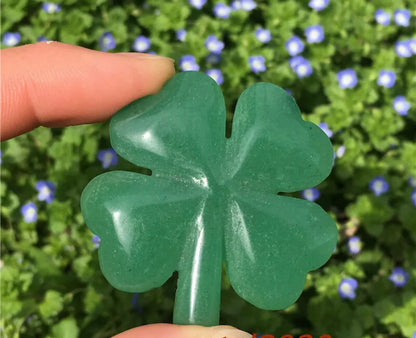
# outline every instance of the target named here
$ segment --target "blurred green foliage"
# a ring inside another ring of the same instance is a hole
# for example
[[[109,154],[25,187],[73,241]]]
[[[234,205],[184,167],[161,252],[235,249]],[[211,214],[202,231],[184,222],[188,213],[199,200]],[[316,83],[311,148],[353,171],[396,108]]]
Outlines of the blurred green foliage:
[[[99,37],[108,30],[115,38],[117,45],[113,52],[130,51],[135,37],[140,34],[151,38],[151,49],[157,53],[178,59],[185,54],[194,54],[203,71],[211,67],[205,60],[208,53],[204,46],[205,38],[212,33],[225,42],[220,68],[224,76],[223,90],[230,120],[236,99],[244,89],[258,81],[270,82],[291,90],[307,120],[327,123],[335,133],[332,139],[335,150],[345,144],[345,156],[336,159],[332,174],[319,188],[322,196],[317,202],[334,217],[339,227],[339,242],[332,258],[324,267],[308,275],[304,292],[295,305],[283,311],[265,311],[255,308],[236,295],[225,276],[223,283],[221,322],[249,331],[279,335],[310,333],[315,337],[327,333],[340,338],[411,337],[416,329],[416,209],[411,202],[408,176],[416,177],[416,58],[399,58],[394,51],[394,42],[411,37],[415,31],[416,2],[408,0],[366,0],[331,1],[327,8],[319,12],[309,9],[307,0],[259,1],[253,12],[233,11],[228,19],[218,19],[212,14],[213,2],[208,2],[202,10],[195,9],[185,0],[139,2],[131,0],[61,0],[62,11],[52,14],[44,13],[39,0],[2,0],[2,31],[21,32],[22,43],[35,43],[38,36],[99,50]],[[132,304],[132,295],[114,290],[101,275],[96,252],[80,212],[79,198],[87,182],[103,171],[96,158],[97,150],[109,147],[108,124],[104,123],[59,129],[40,128],[2,144],[1,191],[1,296],[1,328],[3,337],[106,337],[141,324],[171,321],[176,276],[160,288],[138,296],[139,309]],[[312,63],[313,75],[299,80],[288,64],[289,57],[284,42],[295,33],[304,39],[303,29],[313,24],[322,24],[326,38],[321,44],[307,44],[303,56]],[[377,7],[393,13],[396,8],[407,8],[412,12],[411,26],[379,25],[373,19]],[[55,200],[50,204],[36,201],[35,182],[50,179],[57,187]],[[353,276],[359,283],[356,299],[342,300],[337,291],[340,279]],[[346,68],[354,68],[358,77],[358,84],[354,89],[340,90],[335,73]],[[397,288],[387,279],[394,266],[402,266],[410,275],[409,282],[402,288]],[[369,181],[377,175],[383,175],[391,186],[387,193],[377,197],[369,190]],[[397,75],[395,87],[388,89],[376,85],[380,69],[394,70]],[[19,209],[29,201],[34,201],[39,209],[36,223],[25,223]],[[404,95],[412,106],[407,116],[400,116],[392,109],[392,100],[398,95]],[[247,60],[250,55],[262,55],[266,58],[267,72],[252,74]],[[355,233],[363,242],[363,251],[352,257],[347,250],[345,241]],[[258,26],[268,28],[274,37],[269,44],[260,44],[253,33]],[[176,40],[175,31],[184,27],[188,33],[184,42]],[[126,161],[119,159],[116,169],[135,170]]]

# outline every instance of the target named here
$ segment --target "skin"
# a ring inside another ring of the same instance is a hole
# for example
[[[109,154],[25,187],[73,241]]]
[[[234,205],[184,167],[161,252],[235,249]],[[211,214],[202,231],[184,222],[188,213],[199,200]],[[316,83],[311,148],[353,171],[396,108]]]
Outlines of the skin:
[[[174,75],[173,59],[139,53],[105,53],[63,43],[47,41],[3,50],[0,51],[1,65],[1,114],[0,139],[3,141],[29,131],[39,126],[59,127],[104,121],[121,108],[136,99],[159,91],[165,81]],[[153,324],[131,329],[114,337],[119,338],[147,337],[174,338],[237,338],[252,337],[247,333],[229,326],[204,327],[191,325],[183,326],[169,324]]]

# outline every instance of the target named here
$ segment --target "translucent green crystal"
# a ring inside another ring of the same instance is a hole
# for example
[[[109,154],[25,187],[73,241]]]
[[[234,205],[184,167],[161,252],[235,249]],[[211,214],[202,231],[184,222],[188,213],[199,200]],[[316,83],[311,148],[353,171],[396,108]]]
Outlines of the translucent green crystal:
[[[232,286],[241,297],[256,306],[265,309],[283,309],[294,303],[302,291],[307,273],[321,266],[328,260],[336,245],[337,231],[334,222],[317,204],[304,200],[278,195],[279,192],[293,192],[315,186],[327,177],[332,167],[333,152],[329,139],[319,127],[303,120],[294,99],[282,89],[269,83],[258,83],[244,91],[237,104],[230,138],[225,137],[226,115],[223,97],[218,85],[206,75],[196,72],[182,72],[170,79],[159,93],[138,100],[121,109],[111,120],[110,131],[111,143],[116,152],[132,163],[152,170],[151,176],[132,172],[114,171],[103,174],[93,179],[83,191],[81,203],[82,212],[89,229],[100,237],[99,260],[104,275],[115,288],[129,292],[142,292],[161,286],[176,270],[179,274],[173,321],[178,324],[217,325],[219,320],[222,262]]]

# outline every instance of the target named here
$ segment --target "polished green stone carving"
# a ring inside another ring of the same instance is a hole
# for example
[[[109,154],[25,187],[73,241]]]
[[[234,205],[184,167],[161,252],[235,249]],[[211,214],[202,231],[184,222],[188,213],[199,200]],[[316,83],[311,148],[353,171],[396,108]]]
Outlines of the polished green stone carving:
[[[304,200],[278,195],[279,192],[292,192],[315,186],[327,177],[332,167],[333,152],[329,139],[316,125],[303,120],[295,101],[283,89],[268,83],[258,83],[244,91],[237,104],[230,138],[225,138],[226,114],[222,93],[216,83],[206,75],[196,72],[182,72],[170,79],[159,93],[138,100],[121,109],[112,119],[110,127],[111,143],[116,152],[133,164],[148,168],[153,172],[150,176],[132,172],[114,171],[103,174],[93,179],[84,190],[81,202],[82,212],[89,229],[101,238],[99,257],[101,268],[108,281],[118,289],[129,292],[143,292],[162,285],[176,270],[179,274],[173,321],[179,324],[217,325],[219,318],[222,262],[225,262],[227,276],[236,292],[247,301],[262,309],[283,309],[295,302],[302,292],[307,272],[318,268],[328,260],[336,244],[337,232],[334,222],[317,204]]]

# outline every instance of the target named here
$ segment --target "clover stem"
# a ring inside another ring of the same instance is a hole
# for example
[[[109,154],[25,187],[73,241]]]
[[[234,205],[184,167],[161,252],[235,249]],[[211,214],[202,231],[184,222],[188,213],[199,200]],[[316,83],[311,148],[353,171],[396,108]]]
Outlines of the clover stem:
[[[186,244],[185,252],[189,253],[189,257],[184,257],[179,274],[175,303],[173,323],[183,325],[194,324],[208,326],[218,325],[219,319],[222,264],[222,232],[220,227],[215,227],[208,226],[202,223],[195,228],[193,239]]]

